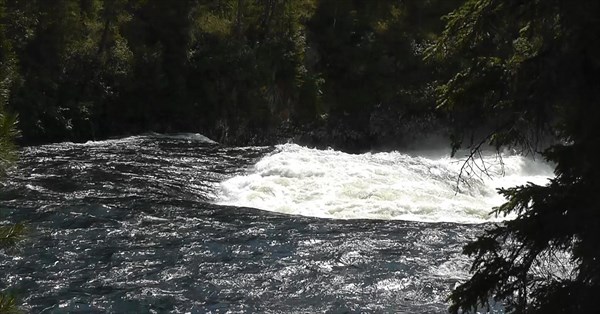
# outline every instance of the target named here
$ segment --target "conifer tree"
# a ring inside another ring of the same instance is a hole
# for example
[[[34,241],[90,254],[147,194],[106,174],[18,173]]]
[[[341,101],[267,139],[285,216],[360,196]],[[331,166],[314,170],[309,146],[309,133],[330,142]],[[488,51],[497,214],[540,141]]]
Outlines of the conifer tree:
[[[464,248],[464,252],[474,257],[471,278],[454,290],[450,297],[452,313],[473,312],[497,302],[504,304],[509,313],[591,313],[597,311],[597,297],[600,292],[600,166],[597,161],[600,132],[596,125],[600,119],[600,107],[597,103],[600,98],[600,23],[600,1],[590,0],[573,2],[561,0],[511,1],[487,0],[467,0],[461,7],[447,16],[447,25],[442,37],[429,51],[429,56],[447,64],[455,64],[458,72],[439,88],[439,106],[452,113],[455,123],[454,148],[469,147],[474,153],[487,143],[499,148],[509,146],[531,151],[542,150],[542,156],[555,165],[555,177],[543,186],[531,184],[500,190],[508,201],[493,211],[499,215],[516,214],[517,218],[489,228],[477,239]],[[556,140],[549,145],[540,145],[545,135],[553,135]]]

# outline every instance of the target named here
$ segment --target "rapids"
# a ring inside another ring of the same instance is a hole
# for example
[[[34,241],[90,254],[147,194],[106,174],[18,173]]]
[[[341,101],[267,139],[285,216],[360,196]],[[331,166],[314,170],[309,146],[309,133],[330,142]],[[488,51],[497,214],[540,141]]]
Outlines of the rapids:
[[[288,214],[340,219],[384,219],[440,222],[480,223],[504,218],[490,215],[491,208],[503,204],[504,198],[496,192],[498,188],[504,188],[527,183],[545,184],[552,175],[552,168],[544,163],[520,156],[499,156],[492,154],[475,160],[482,169],[486,165],[487,175],[469,176],[466,172],[459,178],[459,173],[465,159],[453,158],[446,156],[431,158],[409,155],[396,152],[354,155],[331,150],[317,150],[291,144],[277,146],[275,151],[257,162],[246,174],[231,178],[222,183],[219,204],[251,207]]]
[[[460,253],[463,245],[487,227],[489,209],[503,201],[493,192],[496,187],[529,181],[543,182],[551,174],[549,166],[517,156],[504,157],[504,177],[494,173],[492,178],[471,178],[458,194],[455,188],[458,161],[445,157],[428,158],[394,153],[351,155],[329,150],[314,150],[291,144],[274,147],[222,147],[198,134],[148,135],[96,142],[53,144],[22,148],[19,166],[10,172],[0,189],[0,223],[25,222],[29,230],[24,241],[12,250],[0,251],[0,289],[9,288],[20,298],[24,312],[45,313],[167,313],[305,313],[320,312],[343,313],[375,312],[444,313],[448,291],[467,276],[469,260]]]

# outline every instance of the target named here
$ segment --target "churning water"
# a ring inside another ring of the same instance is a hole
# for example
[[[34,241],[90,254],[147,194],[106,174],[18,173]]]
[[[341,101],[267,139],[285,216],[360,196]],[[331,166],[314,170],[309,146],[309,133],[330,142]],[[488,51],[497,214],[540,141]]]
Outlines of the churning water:
[[[497,219],[487,213],[503,200],[494,193],[495,188],[530,181],[543,183],[552,171],[547,165],[516,156],[504,157],[504,167],[493,166],[489,178],[467,178],[457,194],[456,184],[461,162],[447,157],[429,158],[393,153],[351,155],[329,150],[314,150],[290,144],[273,147],[222,147],[200,135],[150,135],[82,144],[64,143],[24,148],[18,168],[12,172],[0,190],[0,222],[26,221],[30,233],[15,250],[0,253],[0,288],[10,287],[21,299],[26,312],[61,313],[67,312],[162,313],[301,313],[324,312],[340,313],[377,312],[434,313],[445,311],[447,294],[457,283],[466,278],[469,260],[460,254],[462,246],[487,226],[484,222]],[[491,166],[495,156],[483,158]]]
[[[292,144],[279,145],[273,153],[261,159],[247,174],[229,179],[222,183],[221,204],[252,207],[289,214],[340,219],[385,219],[441,222],[481,223],[498,218],[490,215],[491,208],[502,204],[504,200],[497,192],[498,188],[512,186],[529,182],[544,184],[552,173],[551,166],[520,156],[501,157],[493,155],[475,159],[481,169],[485,166],[488,174],[475,177],[469,176],[464,169],[460,182],[458,176],[464,163],[463,160],[446,157],[433,159],[411,156],[397,152],[355,155],[335,151],[311,149]]]

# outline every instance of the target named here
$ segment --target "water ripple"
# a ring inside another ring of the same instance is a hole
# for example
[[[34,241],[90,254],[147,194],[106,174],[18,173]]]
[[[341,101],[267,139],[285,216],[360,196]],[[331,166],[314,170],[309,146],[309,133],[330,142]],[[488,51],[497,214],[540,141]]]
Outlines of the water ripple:
[[[219,182],[244,173],[262,157],[272,151],[271,147],[228,148],[205,142],[199,137],[150,135],[82,144],[65,143],[25,148],[18,168],[0,191],[0,222],[27,221],[30,232],[15,252],[0,252],[0,287],[11,287],[21,296],[25,311],[48,313],[80,312],[93,313],[210,313],[394,312],[426,313],[446,311],[446,295],[457,282],[464,279],[468,261],[460,254],[461,246],[481,229],[481,225],[360,220],[344,221],[278,214],[250,208],[209,204],[214,200]]]

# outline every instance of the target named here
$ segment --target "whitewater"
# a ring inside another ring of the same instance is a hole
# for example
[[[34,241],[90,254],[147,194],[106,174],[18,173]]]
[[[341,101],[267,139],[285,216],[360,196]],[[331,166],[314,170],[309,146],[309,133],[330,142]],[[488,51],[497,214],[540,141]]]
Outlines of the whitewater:
[[[372,219],[438,222],[477,223],[507,219],[512,217],[500,217],[490,214],[493,208],[502,204],[505,200],[496,190],[530,183],[544,185],[553,175],[552,166],[538,159],[516,155],[485,154],[480,158],[475,159],[479,167],[488,169],[484,174],[474,166],[475,171],[463,171],[459,181],[459,175],[466,158],[452,158],[448,156],[427,157],[397,152],[388,152],[357,154],[349,154],[334,150],[321,150],[304,147],[294,144],[284,144],[276,147],[275,151],[262,158],[242,175],[235,176],[220,183],[220,188],[217,192],[217,204],[256,208],[285,214],[338,219]]]
[[[471,259],[461,253],[465,244],[480,234],[485,227],[473,223],[498,220],[487,213],[503,201],[494,188],[532,182],[543,184],[552,176],[552,166],[520,156],[503,156],[504,168],[493,154],[483,157],[491,177],[465,176],[457,191],[457,176],[464,159],[420,152],[409,154],[394,152],[353,155],[331,150],[316,150],[292,144],[269,147],[231,147],[220,145],[200,134],[150,134],[86,143],[59,143],[21,148],[18,167],[12,169],[0,188],[0,225],[25,222],[29,231],[16,252],[0,257],[0,289],[18,290],[22,311],[28,313],[345,313],[447,313],[449,291],[468,278]],[[500,304],[489,313],[504,313]],[[554,269],[546,263],[540,270]]]

